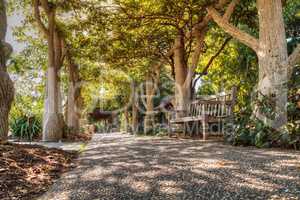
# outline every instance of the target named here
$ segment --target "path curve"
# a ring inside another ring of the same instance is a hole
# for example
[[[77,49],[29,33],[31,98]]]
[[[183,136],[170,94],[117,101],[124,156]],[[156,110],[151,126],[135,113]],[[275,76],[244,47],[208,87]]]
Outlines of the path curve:
[[[232,147],[221,143],[186,140],[167,139],[144,137],[137,137],[121,134],[101,135],[97,133],[78,160],[79,166],[71,172],[67,173],[43,196],[38,200],[91,200],[95,199],[104,200],[114,200],[181,199],[257,199],[300,199],[300,152],[295,151],[269,150],[261,150],[254,148]]]

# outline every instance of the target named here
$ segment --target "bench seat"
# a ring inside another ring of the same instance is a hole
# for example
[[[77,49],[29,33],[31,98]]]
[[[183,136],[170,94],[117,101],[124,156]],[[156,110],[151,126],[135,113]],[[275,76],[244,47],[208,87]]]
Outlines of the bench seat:
[[[170,123],[179,124],[181,124],[187,122],[200,121],[204,120],[204,117],[202,116],[198,116],[196,117],[184,117],[170,120]],[[221,116],[217,117],[207,116],[206,119],[207,121],[212,123],[215,122],[220,122],[218,121],[223,120],[227,118],[227,116]]]

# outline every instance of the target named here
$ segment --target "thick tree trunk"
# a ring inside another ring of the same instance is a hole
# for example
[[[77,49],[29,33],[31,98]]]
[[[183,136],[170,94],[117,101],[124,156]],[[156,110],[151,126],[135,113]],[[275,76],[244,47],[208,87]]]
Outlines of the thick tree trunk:
[[[144,133],[146,134],[150,133],[153,129],[154,125],[154,108],[153,99],[155,91],[154,81],[153,80],[151,76],[152,75],[148,75],[147,77],[146,84],[146,109],[144,121]]]
[[[190,88],[185,87],[185,83],[188,71],[185,56],[185,55],[184,34],[178,34],[177,38],[175,39],[174,50],[174,55],[175,75],[175,99],[176,107],[175,105],[176,110],[185,110],[187,105],[189,104],[190,96]]]
[[[250,35],[242,31],[230,24],[226,15],[222,18],[215,9],[211,8],[208,9],[209,14],[213,17],[214,21],[228,33],[232,36],[251,48],[256,52],[259,60],[259,80],[257,90],[262,94],[268,98],[273,98],[277,105],[272,109],[276,112],[275,121],[273,118],[269,119],[265,113],[260,112],[260,106],[257,106],[254,113],[258,118],[266,122],[266,123],[274,128],[280,128],[286,123],[287,119],[286,107],[287,99],[287,87],[286,83],[288,80],[288,72],[294,62],[298,60],[294,53],[291,57],[288,57],[287,49],[287,45],[284,24],[282,9],[282,0],[276,0],[270,1],[268,0],[257,0],[257,4],[259,19],[259,40]],[[235,6],[240,0],[233,0],[225,13],[233,12]]]
[[[11,46],[7,43],[5,41],[5,37],[7,29],[7,22],[5,0],[0,0],[0,141],[6,141],[7,139],[9,128],[8,120],[12,102],[13,102],[14,98],[14,86],[12,81],[6,69],[6,62],[10,55],[12,51],[12,50]]]
[[[59,32],[56,27],[56,23],[55,25],[54,38],[54,48],[55,62],[55,66],[57,70],[57,86],[58,100],[57,105],[58,103],[58,111],[62,129],[62,132],[64,132],[64,127],[66,127],[66,124],[64,118],[63,111],[63,107],[62,103],[63,98],[62,94],[60,76],[60,72],[63,65],[63,57],[64,59],[63,52],[62,39],[60,35],[59,36]]]
[[[61,118],[61,113],[59,113],[59,102],[58,86],[59,88],[57,77],[57,72],[55,68],[53,67],[49,67],[47,73],[47,80],[45,106],[44,114],[43,119],[43,141],[57,141],[61,139],[63,135],[63,130]]]
[[[281,0],[274,0],[271,2],[268,0],[257,0],[259,16],[260,27],[259,37],[260,35],[259,44],[259,50],[257,54],[259,61],[259,77],[258,90],[264,95],[270,97],[274,97],[276,101],[276,112],[278,116],[276,118],[272,125],[278,128],[285,124],[287,120],[286,108],[287,98],[287,84],[286,86],[288,71],[288,60],[287,45],[284,24],[282,10],[282,5]]]
[[[53,11],[48,14],[48,20],[49,32],[47,36],[48,46],[48,65],[47,75],[46,94],[45,107],[43,121],[43,141],[57,141],[62,139],[63,133],[63,120],[60,91],[59,76],[58,72],[59,72],[61,66],[57,66],[61,63],[58,62],[58,55],[56,54],[57,50],[55,49],[57,45],[57,35],[55,35],[56,28],[55,25],[55,12]]]
[[[193,92],[193,88],[192,84],[196,69],[204,46],[204,42],[205,36],[208,30],[208,25],[211,20],[211,16],[209,14],[202,18],[200,23],[196,24],[193,28],[186,36],[183,32],[179,32],[176,39],[175,39],[173,51],[174,58],[175,78],[176,85],[175,92],[175,106],[178,111],[182,110],[186,110],[189,105],[192,98]],[[189,68],[188,63],[188,59],[184,58],[186,57],[185,42],[185,38],[190,39],[194,37],[196,41],[193,54],[192,53],[191,65]],[[229,0],[220,0],[217,2],[215,2],[215,7],[219,9],[223,8],[227,4]],[[225,18],[230,18],[233,11],[225,13]],[[231,11],[235,8],[229,5]]]

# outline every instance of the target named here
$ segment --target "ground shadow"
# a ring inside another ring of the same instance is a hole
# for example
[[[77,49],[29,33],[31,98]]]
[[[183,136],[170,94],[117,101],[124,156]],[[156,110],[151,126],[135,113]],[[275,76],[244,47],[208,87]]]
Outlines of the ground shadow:
[[[51,191],[46,195],[42,199],[126,199],[277,199],[286,198],[300,199],[300,153],[296,151],[286,151],[273,149],[265,150],[248,147],[234,147],[217,142],[206,142],[191,140],[185,140],[150,138],[137,138],[128,135],[114,134],[104,136],[96,135],[85,153],[79,160],[80,165],[77,169],[65,175],[63,179],[53,187]]]

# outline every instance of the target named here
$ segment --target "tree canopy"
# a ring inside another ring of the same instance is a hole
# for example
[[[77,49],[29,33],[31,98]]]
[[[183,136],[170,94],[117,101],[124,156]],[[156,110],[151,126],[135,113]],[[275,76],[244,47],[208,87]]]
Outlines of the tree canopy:
[[[27,0],[23,1],[8,0],[8,10],[10,14],[21,13],[23,18],[22,25],[14,28],[14,35],[17,40],[26,44],[25,49],[21,52],[13,55],[9,64],[9,71],[16,76],[16,82],[17,94],[12,113],[12,118],[24,115],[37,115],[41,117],[45,111],[43,107],[49,95],[58,96],[57,105],[63,111],[66,119],[77,117],[75,121],[81,118],[73,113],[79,112],[84,116],[96,107],[100,107],[104,110],[123,110],[134,116],[131,110],[133,98],[134,84],[141,85],[137,91],[149,98],[140,97],[138,101],[140,111],[146,111],[140,115],[147,119],[147,114],[151,113],[166,99],[172,102],[175,107],[183,109],[187,106],[189,101],[203,95],[213,94],[229,90],[234,86],[238,86],[238,101],[235,109],[237,114],[254,102],[250,97],[254,90],[260,82],[261,76],[261,61],[260,54],[254,51],[257,47],[256,39],[262,37],[262,18],[258,12],[263,4],[259,1],[249,0],[245,1],[213,0],[181,0],[171,1],[146,0],[142,1],[126,0],[105,1],[101,0]],[[287,0],[282,4],[285,35],[288,46],[287,51],[293,59],[293,68],[299,61],[299,46],[299,37],[300,3],[296,0]],[[49,72],[51,68],[51,52],[54,52],[53,66],[57,66],[53,77],[58,77],[57,94],[51,94]],[[72,111],[71,101],[80,110]],[[297,90],[293,88],[292,96],[297,94]],[[28,92],[32,87],[34,91]],[[152,89],[147,88],[150,84]],[[294,105],[298,104],[295,99]]]

